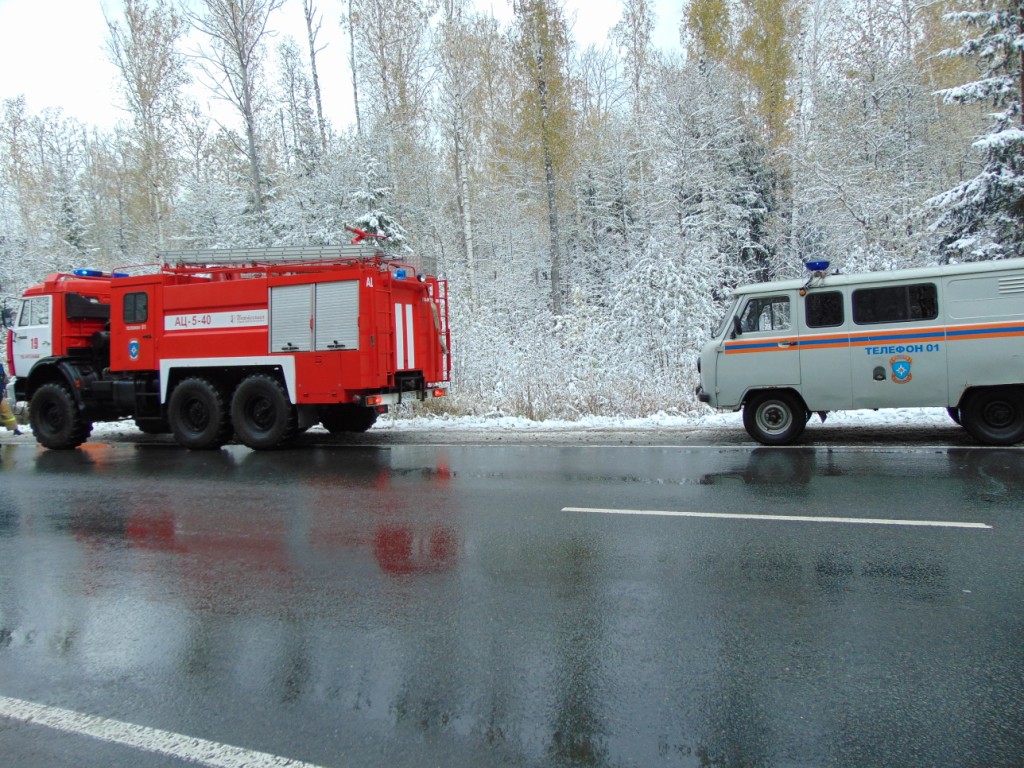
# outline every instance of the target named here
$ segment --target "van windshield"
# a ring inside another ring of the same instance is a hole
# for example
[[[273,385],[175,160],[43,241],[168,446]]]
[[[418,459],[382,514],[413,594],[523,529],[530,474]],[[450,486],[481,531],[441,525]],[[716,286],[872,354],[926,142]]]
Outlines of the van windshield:
[[[712,338],[718,338],[722,336],[729,324],[738,304],[738,297],[735,296],[730,299],[730,303],[728,308],[713,334],[712,333]]]

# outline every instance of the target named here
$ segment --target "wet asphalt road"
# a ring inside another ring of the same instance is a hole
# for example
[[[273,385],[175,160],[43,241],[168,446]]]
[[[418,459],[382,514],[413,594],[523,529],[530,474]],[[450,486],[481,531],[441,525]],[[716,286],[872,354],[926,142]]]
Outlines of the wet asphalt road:
[[[15,766],[180,766],[204,760],[195,738],[324,766],[1014,766],[1024,765],[1024,450],[959,447],[793,449],[462,445],[309,445],[272,454],[231,447],[212,453],[190,453],[165,443],[128,441],[52,453],[28,444],[0,444],[0,764]],[[21,719],[10,709],[24,701],[188,737],[176,758]],[[570,512],[565,507],[982,523],[991,528],[950,528]]]

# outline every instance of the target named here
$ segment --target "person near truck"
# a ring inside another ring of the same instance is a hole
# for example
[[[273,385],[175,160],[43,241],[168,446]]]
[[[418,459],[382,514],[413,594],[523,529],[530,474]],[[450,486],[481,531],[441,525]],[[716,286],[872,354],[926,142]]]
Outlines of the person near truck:
[[[17,425],[17,422],[6,396],[7,376],[2,364],[0,364],[0,424],[9,431],[11,431],[17,436],[22,434]]]

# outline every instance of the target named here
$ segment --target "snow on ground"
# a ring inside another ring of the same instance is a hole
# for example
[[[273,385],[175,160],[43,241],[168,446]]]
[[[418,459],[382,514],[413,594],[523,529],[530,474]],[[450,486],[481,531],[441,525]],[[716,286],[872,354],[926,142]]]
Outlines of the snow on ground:
[[[526,418],[495,413],[479,416],[384,416],[371,430],[375,432],[436,432],[441,429],[455,432],[585,432],[594,431],[611,432],[622,431],[641,432],[645,431],[688,430],[742,429],[741,413],[709,413],[697,416],[677,415],[660,412],[644,418],[606,417],[586,417],[576,421],[560,420],[535,421]],[[901,409],[847,411],[828,414],[827,423],[839,425],[876,426],[894,425],[927,427],[953,424],[944,408],[907,408]],[[95,424],[92,434],[96,436],[138,432],[132,420],[118,422]],[[812,423],[817,421],[817,417],[812,417]]]

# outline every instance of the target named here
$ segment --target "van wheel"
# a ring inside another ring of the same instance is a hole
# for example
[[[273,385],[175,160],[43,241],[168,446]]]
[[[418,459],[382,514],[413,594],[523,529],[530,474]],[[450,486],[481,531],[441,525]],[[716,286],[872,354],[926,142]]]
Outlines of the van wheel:
[[[247,378],[238,386],[232,399],[231,416],[236,435],[243,444],[255,450],[274,449],[297,435],[298,423],[297,409],[290,401],[282,385],[275,378],[258,373]]]
[[[807,411],[798,397],[791,393],[783,391],[769,391],[752,394],[743,407],[743,423],[749,435],[762,444],[771,446],[786,445],[795,441],[803,433],[807,420]]]
[[[976,439],[980,442],[992,445],[1012,445],[1024,440],[1024,392],[1018,387],[991,387],[971,391],[965,397],[960,409],[962,425]]]
[[[34,435],[39,443],[47,448],[59,450],[76,448],[87,440],[93,425],[84,418],[67,387],[59,383],[52,382],[40,386],[33,395],[30,404],[30,422]]]
[[[194,450],[218,449],[231,437],[231,426],[222,392],[215,384],[203,378],[194,377],[183,380],[174,390],[168,403],[168,423],[177,442],[184,447]]]

